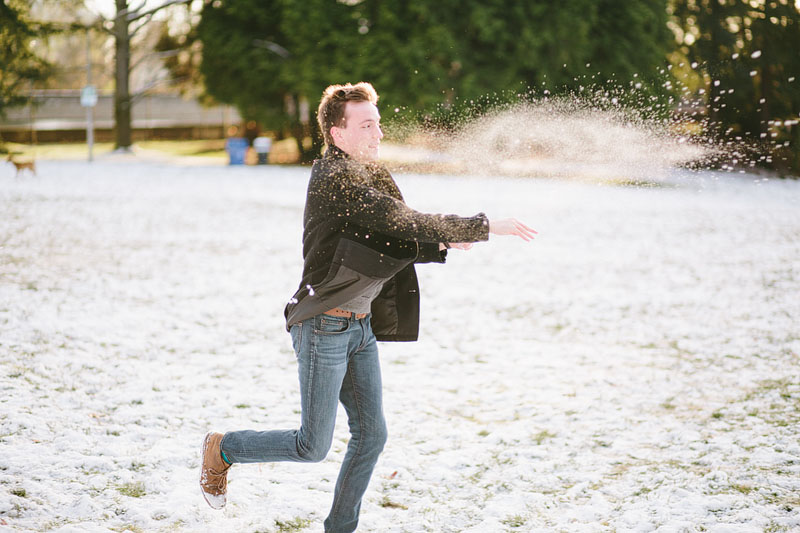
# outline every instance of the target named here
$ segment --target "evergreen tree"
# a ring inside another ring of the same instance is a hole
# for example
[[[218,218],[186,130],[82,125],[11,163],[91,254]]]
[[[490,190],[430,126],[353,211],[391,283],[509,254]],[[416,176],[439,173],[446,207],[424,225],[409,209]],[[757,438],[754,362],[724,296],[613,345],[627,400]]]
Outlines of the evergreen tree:
[[[800,106],[800,38],[800,7],[796,2],[787,0],[765,0],[756,2],[744,0],[673,0],[671,7],[678,29],[678,36],[683,52],[690,62],[696,63],[703,82],[702,90],[710,126],[722,137],[762,143],[762,162],[790,168],[796,173],[800,170],[800,128],[797,123]]]
[[[235,2],[206,2],[198,32],[203,45],[202,70],[209,94],[220,101],[236,105],[247,119],[257,119],[272,129],[302,132],[298,102],[316,103],[325,85],[347,81],[371,81],[380,93],[384,118],[389,118],[395,108],[427,113],[454,108],[474,113],[533,90],[567,91],[587,82],[582,78],[599,73],[593,83],[625,83],[637,75],[641,81],[665,67],[670,45],[665,0],[644,0],[625,4],[610,0],[565,0],[557,4],[548,1],[484,0],[440,0],[436,2],[405,2],[398,0],[333,1],[329,0],[239,0]],[[314,146],[308,156],[316,155]]]
[[[51,67],[32,50],[31,42],[47,32],[42,26],[27,19],[28,7],[26,2],[19,0],[6,0],[0,4],[0,115],[6,108],[26,104],[32,84],[45,78],[49,72]]]

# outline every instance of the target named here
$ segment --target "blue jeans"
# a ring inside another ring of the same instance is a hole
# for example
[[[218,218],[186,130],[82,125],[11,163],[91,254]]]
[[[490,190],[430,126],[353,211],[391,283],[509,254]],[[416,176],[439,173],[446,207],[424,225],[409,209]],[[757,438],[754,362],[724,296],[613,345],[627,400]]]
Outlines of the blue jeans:
[[[337,480],[332,507],[324,524],[326,533],[353,532],[357,526],[361,502],[375,465],[387,439],[387,432],[382,406],[382,384],[376,339],[371,328],[369,315],[362,320],[324,315],[313,317],[291,327],[290,331],[298,362],[301,399],[301,426],[298,430],[238,431],[226,433],[220,446],[227,458],[233,463],[254,463],[280,461],[317,462],[324,460],[331,446],[338,403],[342,402],[347,414],[351,437]]]

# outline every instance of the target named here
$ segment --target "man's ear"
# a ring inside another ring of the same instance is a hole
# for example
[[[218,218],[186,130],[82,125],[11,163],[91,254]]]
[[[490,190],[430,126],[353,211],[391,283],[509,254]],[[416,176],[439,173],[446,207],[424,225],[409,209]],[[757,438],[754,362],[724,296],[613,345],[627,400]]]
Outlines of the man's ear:
[[[334,140],[335,141],[341,141],[342,135],[341,128],[340,128],[336,126],[332,126],[330,130],[331,136]]]

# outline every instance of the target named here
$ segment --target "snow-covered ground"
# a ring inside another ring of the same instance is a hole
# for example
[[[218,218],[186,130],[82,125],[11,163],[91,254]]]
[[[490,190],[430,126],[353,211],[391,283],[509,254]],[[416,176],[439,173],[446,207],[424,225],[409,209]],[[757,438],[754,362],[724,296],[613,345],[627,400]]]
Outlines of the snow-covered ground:
[[[390,438],[364,502],[360,532],[635,531],[778,532],[800,527],[800,182],[710,173],[675,177],[667,187],[629,188],[549,180],[397,175],[410,205],[423,211],[520,217],[541,232],[534,243],[497,237],[468,251],[452,251],[447,264],[419,267],[423,298],[420,342],[381,345]],[[299,402],[295,360],[283,323],[282,308],[297,286],[301,269],[301,219],[308,168],[195,166],[109,157],[93,162],[39,162],[39,176],[15,178],[9,164],[0,168],[0,531],[321,531],[347,438],[344,415],[339,417],[333,450],[322,464],[237,465],[231,471],[227,509],[213,512],[201,498],[197,482],[201,440],[206,431],[297,427]]]

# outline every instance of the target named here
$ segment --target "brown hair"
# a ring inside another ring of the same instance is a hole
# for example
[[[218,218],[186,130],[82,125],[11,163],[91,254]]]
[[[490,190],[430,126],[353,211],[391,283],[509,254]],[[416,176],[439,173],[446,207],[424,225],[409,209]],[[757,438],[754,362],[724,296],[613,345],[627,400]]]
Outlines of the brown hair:
[[[332,127],[344,127],[345,117],[345,110],[347,102],[357,102],[366,101],[376,105],[379,97],[372,85],[367,82],[360,82],[354,85],[348,83],[344,85],[330,85],[325,89],[317,111],[317,118],[325,143],[329,146],[335,144],[330,131]]]

